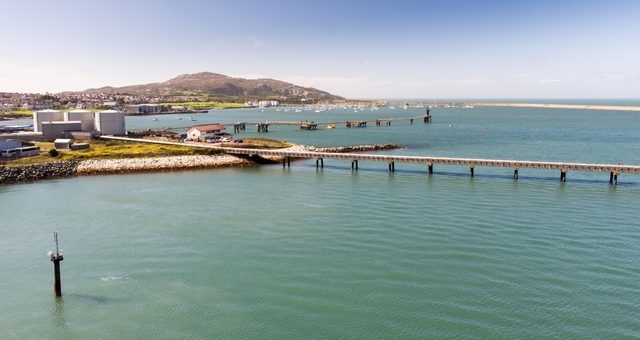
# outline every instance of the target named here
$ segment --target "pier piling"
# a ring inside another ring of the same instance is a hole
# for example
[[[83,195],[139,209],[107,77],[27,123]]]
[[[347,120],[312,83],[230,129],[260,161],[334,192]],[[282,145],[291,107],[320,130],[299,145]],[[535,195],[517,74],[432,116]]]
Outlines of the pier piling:
[[[321,167],[319,168],[323,168],[323,158],[318,158],[316,161],[316,168]]]
[[[474,166],[471,166],[470,169],[470,177],[474,177]]]
[[[351,165],[352,172],[354,170],[356,170],[357,172],[358,168],[358,160],[352,160]]]
[[[513,178],[517,180],[518,178],[518,169],[516,169],[518,168],[514,169]]]
[[[395,172],[395,162],[391,161],[388,166],[389,172]]]
[[[561,172],[560,177],[560,181],[562,182],[566,182],[567,171],[566,169],[562,169]]]
[[[617,177],[618,177],[617,173],[612,171],[611,173],[610,171],[610,176],[609,183],[613,185],[616,185],[617,183]]]

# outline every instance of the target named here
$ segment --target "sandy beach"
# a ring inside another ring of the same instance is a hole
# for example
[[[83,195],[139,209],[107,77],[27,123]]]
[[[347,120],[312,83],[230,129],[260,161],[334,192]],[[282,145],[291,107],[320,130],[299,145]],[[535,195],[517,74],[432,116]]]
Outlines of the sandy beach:
[[[525,103],[502,103],[483,102],[479,103],[475,103],[469,104],[474,106],[497,107],[510,107],[533,108],[544,108],[567,109],[599,110],[626,111],[633,111],[640,112],[640,106],[618,106],[596,105],[563,104],[547,104]]]

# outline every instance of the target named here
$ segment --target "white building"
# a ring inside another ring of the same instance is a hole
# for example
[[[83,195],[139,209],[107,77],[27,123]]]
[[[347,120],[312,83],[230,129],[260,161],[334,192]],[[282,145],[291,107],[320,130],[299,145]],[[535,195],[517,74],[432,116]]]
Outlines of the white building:
[[[60,111],[56,110],[47,109],[45,110],[35,111],[33,114],[33,126],[34,132],[42,132],[41,127],[43,121],[64,121],[64,113]]]
[[[157,104],[137,104],[133,105],[126,105],[125,110],[127,112],[133,114],[156,114],[161,112],[165,110],[165,107]]]
[[[259,101],[258,104],[259,107],[265,107],[278,106],[279,104],[280,103],[276,100],[271,100],[269,101]]]
[[[188,129],[187,134],[187,139],[191,140],[195,140],[204,141],[206,135],[211,135],[222,132],[226,129],[223,125],[219,124],[210,124],[206,125],[195,125]]]
[[[106,135],[123,135],[126,133],[125,122],[125,117],[123,112],[114,110],[106,110],[95,113],[95,129],[100,133]]]
[[[81,121],[81,130],[90,132],[95,130],[95,116],[94,112],[86,110],[71,110],[73,111],[64,112],[64,121]]]

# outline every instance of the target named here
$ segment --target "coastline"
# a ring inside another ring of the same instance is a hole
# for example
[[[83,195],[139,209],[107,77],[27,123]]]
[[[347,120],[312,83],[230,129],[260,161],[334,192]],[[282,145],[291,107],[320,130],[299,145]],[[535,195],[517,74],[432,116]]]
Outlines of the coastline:
[[[205,156],[207,155],[181,156],[138,158],[84,160],[79,162],[75,169],[76,175],[89,175],[107,173],[109,174],[120,173],[177,170],[196,168],[246,167],[255,165],[256,164],[248,160],[230,155],[222,154],[224,155]]]
[[[546,104],[524,103],[504,103],[481,102],[477,103],[469,103],[474,106],[493,107],[504,107],[527,108],[543,108],[566,109],[600,110],[621,111],[627,111],[640,112],[640,106],[621,106],[599,105],[570,104]]]
[[[22,166],[12,166],[0,165],[0,184],[31,182],[41,180],[86,175],[117,174],[143,172],[158,172],[191,169],[258,166],[257,164],[249,160],[225,154],[209,156],[204,155],[140,158],[104,159],[99,159],[76,161],[62,161]]]
[[[193,169],[260,166],[259,162],[227,154],[219,154],[217,155],[198,155],[137,158],[103,159],[97,159],[62,161],[21,166],[9,166],[0,164],[0,185],[5,184],[37,181],[38,180],[88,175],[115,174],[147,172],[156,172]],[[360,152],[395,149],[403,147],[398,145],[384,144],[375,144],[371,145],[362,145],[326,148],[299,145],[289,148],[303,150],[323,152]],[[274,158],[269,161],[280,161]]]

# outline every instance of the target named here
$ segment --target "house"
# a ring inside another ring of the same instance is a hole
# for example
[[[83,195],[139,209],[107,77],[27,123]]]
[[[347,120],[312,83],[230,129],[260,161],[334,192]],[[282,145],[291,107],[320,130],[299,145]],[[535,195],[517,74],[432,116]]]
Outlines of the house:
[[[226,129],[223,125],[219,124],[209,124],[207,125],[195,125],[187,130],[187,139],[197,141],[205,141],[207,137],[222,132]]]

